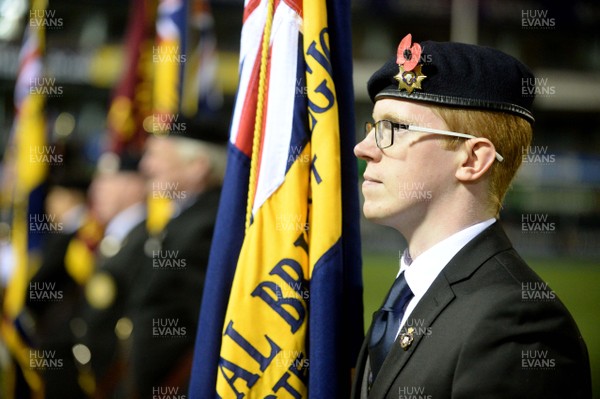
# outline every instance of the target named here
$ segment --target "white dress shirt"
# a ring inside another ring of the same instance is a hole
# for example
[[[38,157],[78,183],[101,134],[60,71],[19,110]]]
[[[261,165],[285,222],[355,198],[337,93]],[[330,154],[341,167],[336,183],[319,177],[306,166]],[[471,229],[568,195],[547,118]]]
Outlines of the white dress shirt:
[[[108,224],[105,230],[105,237],[109,236],[113,237],[120,242],[124,240],[131,230],[146,218],[146,206],[142,203],[137,203],[118,213]]]
[[[441,271],[462,248],[474,238],[495,222],[497,220],[492,218],[464,229],[439,242],[421,254],[412,261],[410,265],[406,264],[404,257],[401,258],[399,274],[404,272],[407,283],[411,290],[414,296],[407,305],[403,318],[399,327],[399,331],[417,305]]]
[[[119,252],[123,244],[123,242],[131,230],[146,219],[146,206],[142,203],[137,203],[127,208],[119,213],[110,221],[105,230],[104,236],[99,245],[99,250],[102,255],[107,258],[114,256]]]

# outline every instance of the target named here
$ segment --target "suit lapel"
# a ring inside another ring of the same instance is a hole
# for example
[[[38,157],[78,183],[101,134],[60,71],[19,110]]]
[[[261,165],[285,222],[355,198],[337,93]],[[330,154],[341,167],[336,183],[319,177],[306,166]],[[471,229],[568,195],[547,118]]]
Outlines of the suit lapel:
[[[371,399],[384,398],[400,372],[412,355],[417,349],[423,337],[423,334],[413,334],[413,343],[405,350],[400,347],[400,339],[410,325],[422,327],[426,331],[433,323],[443,310],[455,297],[451,286],[460,281],[467,279],[490,258],[501,252],[513,247],[497,221],[489,227],[460,250],[454,258],[445,266],[411,314],[407,320],[373,384],[369,397]],[[368,352],[364,344],[361,352]],[[361,353],[366,359],[367,355]]]
[[[495,222],[460,250],[442,271],[451,285],[463,280],[467,279],[485,262],[499,253],[512,248],[512,245],[499,223]]]
[[[354,399],[360,398],[362,384],[364,375],[368,360],[368,343],[372,328],[372,324],[368,331],[364,340],[358,356],[354,377],[352,385],[352,392],[351,397]]]
[[[417,348],[423,337],[422,333],[426,328],[430,327],[440,313],[455,297],[453,292],[446,278],[441,274],[434,282],[427,293],[421,300],[409,317],[392,347],[390,352],[382,365],[382,368],[373,384],[369,398],[383,398],[391,387],[395,379]],[[423,327],[423,331],[412,334],[413,341],[405,350],[401,347],[400,342],[402,335],[408,332],[408,325]]]

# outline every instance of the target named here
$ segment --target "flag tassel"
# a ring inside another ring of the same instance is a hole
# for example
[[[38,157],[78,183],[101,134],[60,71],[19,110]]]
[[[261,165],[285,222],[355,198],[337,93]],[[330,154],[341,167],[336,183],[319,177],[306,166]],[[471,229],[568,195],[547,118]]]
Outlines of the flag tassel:
[[[247,231],[250,226],[254,199],[256,190],[256,185],[258,162],[261,138],[263,116],[267,65],[273,16],[274,0],[268,0],[267,17],[263,38],[261,52],[261,60],[259,80],[257,104],[253,140],[248,194],[247,202],[245,230]]]

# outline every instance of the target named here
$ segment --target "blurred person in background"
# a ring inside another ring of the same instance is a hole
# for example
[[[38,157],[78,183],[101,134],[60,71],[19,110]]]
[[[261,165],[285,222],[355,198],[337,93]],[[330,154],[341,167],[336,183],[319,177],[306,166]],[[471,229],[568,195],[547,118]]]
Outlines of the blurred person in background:
[[[120,247],[130,235],[132,229],[142,223],[145,218],[145,181],[136,170],[139,158],[118,156],[107,152],[100,159],[86,195],[62,183],[51,189],[47,197],[47,213],[57,220],[62,228],[60,232],[49,237],[41,267],[31,281],[27,307],[33,316],[36,348],[53,352],[53,356],[61,361],[61,367],[44,369],[42,373],[45,382],[45,398],[81,398],[91,396],[95,391],[96,380],[95,371],[102,377],[106,371],[104,367],[116,354],[115,322],[110,325],[111,317],[114,313],[115,285],[116,278],[105,272],[109,260],[119,252]],[[51,174],[55,176],[76,176],[77,170],[64,171],[60,169]],[[60,300],[48,300],[47,295],[60,294]],[[80,211],[85,201],[87,205],[85,212]],[[69,157],[64,161],[68,165]]]
[[[41,353],[52,353],[54,358],[60,360],[62,367],[42,369],[41,375],[45,383],[45,393],[47,398],[79,398],[84,396],[77,383],[77,370],[72,360],[69,321],[77,311],[82,288],[80,283],[66,264],[66,257],[70,243],[75,239],[88,213],[87,192],[92,176],[93,166],[89,166],[80,155],[81,149],[76,140],[57,144],[62,162],[52,166],[48,182],[49,186],[45,201],[45,216],[41,225],[50,224],[57,227],[44,226],[48,232],[44,238],[43,257],[39,268],[30,281],[26,299],[26,310],[23,314],[25,319],[22,325],[26,327],[26,333],[33,343],[33,348]]]
[[[129,329],[126,319],[122,319],[125,306],[141,264],[140,260],[147,237],[145,225],[146,213],[146,181],[138,171],[139,155],[125,151],[119,155],[109,152],[102,155],[98,163],[97,173],[91,186],[89,195],[91,207],[98,219],[106,228],[95,255],[95,268],[85,285],[84,292],[78,314],[70,322],[73,343],[73,356],[79,370],[79,383],[88,396],[100,398],[113,396],[119,390],[119,383],[126,360],[123,356],[122,345],[126,342]]]
[[[148,179],[149,197],[170,199],[172,212],[170,219],[160,233],[150,236],[145,247],[145,261],[136,282],[128,309],[127,315],[132,321],[133,331],[131,335],[131,363],[126,380],[132,383],[133,397],[150,398],[154,392],[176,392],[180,395],[187,393],[192,357],[203,287],[226,162],[226,135],[223,129],[212,123],[200,123],[187,119],[183,130],[166,136],[149,136],[140,167]]]
[[[494,49],[466,44],[433,42],[413,43],[410,33],[400,43],[396,56],[375,72],[368,83],[368,92],[374,104],[372,120],[365,125],[365,137],[355,148],[355,155],[367,162],[362,189],[365,199],[363,210],[367,219],[396,229],[406,238],[408,246],[401,260],[398,275],[380,310],[376,312],[359,356],[352,398],[393,398],[415,396],[435,398],[534,398],[551,397],[590,398],[591,394],[590,366],[586,346],[575,322],[564,305],[516,252],[497,219],[503,198],[522,160],[522,150],[530,145],[534,119],[531,112],[533,97],[524,95],[524,86],[535,80],[527,67],[512,57]]]

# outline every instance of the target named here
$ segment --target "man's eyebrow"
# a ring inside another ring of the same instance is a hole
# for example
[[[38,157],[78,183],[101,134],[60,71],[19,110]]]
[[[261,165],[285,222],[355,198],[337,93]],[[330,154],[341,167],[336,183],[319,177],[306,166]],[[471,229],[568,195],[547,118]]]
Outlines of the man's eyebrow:
[[[373,113],[371,117],[374,121],[383,120],[388,120],[392,121],[396,123],[405,124],[410,125],[408,124],[413,124],[415,123],[408,120],[410,119],[400,117],[398,114],[391,112],[387,111],[383,113],[379,119],[375,119],[375,115]]]

